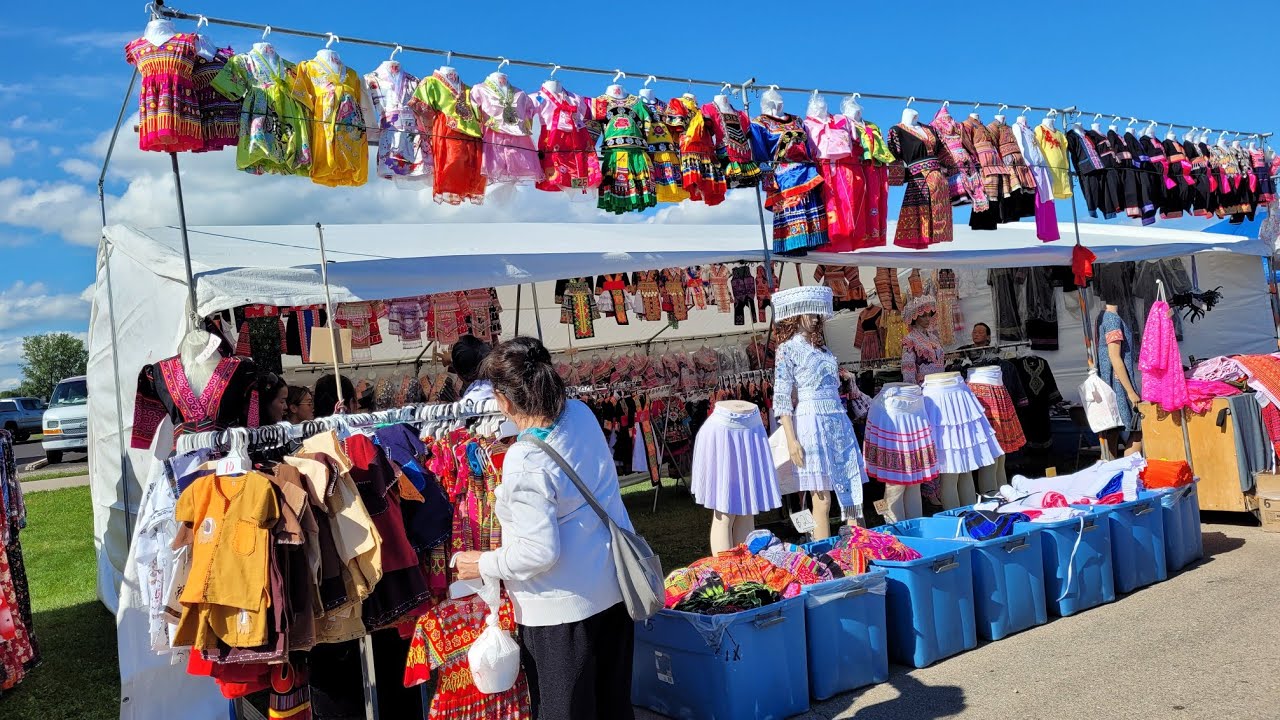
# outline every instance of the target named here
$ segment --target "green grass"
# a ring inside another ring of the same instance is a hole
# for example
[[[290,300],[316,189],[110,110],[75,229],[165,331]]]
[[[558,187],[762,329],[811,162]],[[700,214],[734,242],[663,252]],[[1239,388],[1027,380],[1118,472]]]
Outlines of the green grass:
[[[63,470],[29,474],[24,476],[20,476],[20,481],[25,482],[66,478],[71,477],[78,477],[88,475],[88,471],[84,468],[79,470]]]
[[[647,483],[632,486],[623,490],[623,498],[634,526],[660,556],[664,570],[669,571],[710,555],[709,536],[712,512],[695,504],[686,486],[677,484],[671,480],[664,480],[658,498],[657,511],[653,512],[654,489]]]
[[[96,598],[96,568],[89,487],[28,494],[28,527],[20,534],[33,603],[35,633],[43,658],[42,664],[31,672],[21,684],[0,699],[0,718],[7,720],[96,720],[118,717],[119,679],[114,619]]]

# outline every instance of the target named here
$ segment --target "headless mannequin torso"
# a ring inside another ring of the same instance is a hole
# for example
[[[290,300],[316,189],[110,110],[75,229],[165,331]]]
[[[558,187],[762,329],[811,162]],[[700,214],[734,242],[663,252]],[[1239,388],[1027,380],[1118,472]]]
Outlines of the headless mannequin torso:
[[[218,351],[220,341],[206,331],[197,329],[190,332],[185,336],[180,347],[180,356],[185,374],[191,389],[198,396],[202,394],[222,358]]]
[[[973,475],[970,471],[961,473],[943,473],[939,475],[939,489],[943,507],[948,510],[976,503],[977,497]],[[924,379],[925,383],[944,381],[950,382],[963,377],[959,372],[942,372],[926,375]],[[980,473],[987,468],[980,468]]]

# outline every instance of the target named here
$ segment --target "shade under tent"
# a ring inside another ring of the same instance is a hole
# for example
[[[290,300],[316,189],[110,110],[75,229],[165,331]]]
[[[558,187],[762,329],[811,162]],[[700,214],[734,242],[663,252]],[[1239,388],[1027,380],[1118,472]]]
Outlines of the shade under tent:
[[[758,225],[701,225],[638,223],[446,223],[422,225],[347,225],[324,227],[333,302],[381,299],[484,287],[553,282],[560,278],[764,258]],[[146,229],[117,224],[106,228],[99,250],[90,326],[89,368],[90,462],[101,600],[116,611],[129,545],[127,531],[153,460],[151,453],[127,449],[138,369],[175,353],[187,327],[187,294],[180,232],[175,226]],[[315,226],[222,226],[189,228],[198,310],[203,315],[255,303],[285,306],[324,303]],[[1228,315],[1245,317],[1267,290],[1256,257],[1270,255],[1272,249],[1256,238],[1164,229],[1081,224],[1080,241],[1106,263],[1215,252],[1200,263],[1201,286],[1230,285],[1223,304],[1211,317],[1221,328],[1203,339],[1200,353],[1262,351],[1271,345],[1271,333],[1257,333],[1256,323],[1226,321]],[[920,251],[888,247],[848,254],[813,253],[802,262],[907,268],[983,268],[1070,264],[1073,227],[1062,224],[1063,241],[1040,243],[1031,224],[1011,224],[995,232],[976,232],[958,225],[955,242]],[[172,708],[190,709],[190,693],[200,690],[173,676],[165,661],[139,642],[120,646],[124,694],[157,693],[172,697]],[[1080,326],[1061,305],[1063,348],[1050,362],[1066,371],[1058,382],[1067,392],[1078,381],[1073,370],[1083,368],[1083,354],[1072,339],[1080,336]],[[542,288],[542,323],[549,333],[563,333],[548,287]],[[843,313],[832,325],[832,342],[852,345],[852,316]],[[990,294],[961,302],[967,318],[990,317]],[[526,292],[522,333],[532,333],[531,300]],[[639,340],[654,333],[643,325],[627,332]],[[783,287],[796,283],[794,271],[782,275]],[[693,322],[673,337],[699,331]],[[157,686],[176,681],[171,692]]]

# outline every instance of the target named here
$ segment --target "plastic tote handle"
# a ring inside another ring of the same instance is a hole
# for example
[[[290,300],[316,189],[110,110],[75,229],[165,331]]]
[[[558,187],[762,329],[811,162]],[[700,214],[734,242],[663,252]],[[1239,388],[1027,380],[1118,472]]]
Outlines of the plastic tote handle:
[[[1087,520],[1082,523],[1081,533],[1096,531],[1098,527],[1095,520]]]
[[[933,571],[938,574],[956,569],[961,565],[958,562],[958,556],[952,556],[950,557],[940,558],[933,563]]]
[[[1004,550],[1010,554],[1017,552],[1026,550],[1030,548],[1030,543],[1024,538],[1013,541],[1004,545]]]
[[[757,629],[763,629],[781,623],[785,621],[781,609],[756,617],[752,622],[753,626]]]
[[[866,586],[854,588],[838,596],[842,599],[855,597],[863,595],[869,592]]]
[[[1141,506],[1135,507],[1134,512],[1135,517],[1141,516],[1149,513],[1154,511],[1155,509],[1151,503],[1148,503]]]

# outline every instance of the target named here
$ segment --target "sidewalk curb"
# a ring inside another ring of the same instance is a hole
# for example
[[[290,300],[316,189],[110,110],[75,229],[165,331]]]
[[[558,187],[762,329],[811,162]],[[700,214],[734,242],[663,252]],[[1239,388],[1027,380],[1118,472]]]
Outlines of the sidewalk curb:
[[[88,486],[90,482],[90,475],[30,481],[21,483],[21,487],[24,494],[35,492],[49,491]]]

